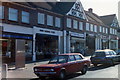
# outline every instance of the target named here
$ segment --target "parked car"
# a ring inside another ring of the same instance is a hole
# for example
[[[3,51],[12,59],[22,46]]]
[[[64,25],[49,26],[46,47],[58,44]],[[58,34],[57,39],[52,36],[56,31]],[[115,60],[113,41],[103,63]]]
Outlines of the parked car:
[[[119,56],[120,54],[120,49],[116,50],[116,52]]]
[[[114,63],[120,61],[120,55],[116,55],[118,54],[114,51],[109,49],[104,49],[106,50],[99,50],[95,51],[95,52],[90,59],[93,65],[96,66],[99,64],[107,64],[114,65]]]
[[[82,74],[85,74],[87,71],[88,67],[89,67],[91,62],[90,61],[90,60],[85,58],[79,53],[68,53],[66,54],[61,54],[56,56],[50,60],[48,64],[41,65],[37,66],[34,67],[34,72],[39,78],[44,79],[46,77],[56,77],[60,79],[65,79],[66,75],[67,75],[77,72],[81,71]]]

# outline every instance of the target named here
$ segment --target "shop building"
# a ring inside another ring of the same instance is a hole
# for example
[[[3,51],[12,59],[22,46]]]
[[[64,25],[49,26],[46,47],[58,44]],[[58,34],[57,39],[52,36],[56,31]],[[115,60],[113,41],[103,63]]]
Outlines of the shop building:
[[[82,5],[80,1],[76,0],[76,2],[7,2],[3,3],[0,7],[0,9],[4,15],[1,15],[0,18],[2,21],[3,32],[2,37],[3,37],[2,42],[3,51],[3,55],[7,56],[8,52],[11,52],[11,55],[8,56],[9,61],[11,57],[11,62],[15,62],[17,54],[17,50],[16,52],[17,47],[19,47],[18,43],[22,41],[25,43],[21,45],[24,47],[24,53],[25,61],[34,61],[47,58],[51,58],[51,57],[62,53],[79,52],[85,55],[89,55],[96,50],[103,49],[117,49],[117,44],[118,40],[116,40],[117,36],[115,31],[119,28],[114,26],[117,20],[115,17],[111,19],[113,22],[109,25],[99,16],[95,14],[91,8],[87,11],[84,10]],[[112,44],[113,45],[115,46],[113,48]]]
[[[109,43],[109,49],[117,50],[118,48],[118,40],[117,31],[119,28],[119,24],[117,18],[115,14],[110,15],[102,16],[100,17],[101,19],[105,24],[106,25],[109,27],[109,35],[108,33],[109,37],[108,41]]]

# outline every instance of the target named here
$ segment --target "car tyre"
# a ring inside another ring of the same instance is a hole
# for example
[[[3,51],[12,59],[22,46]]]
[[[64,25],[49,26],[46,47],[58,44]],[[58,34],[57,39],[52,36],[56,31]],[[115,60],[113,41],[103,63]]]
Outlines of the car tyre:
[[[114,65],[114,61],[112,60],[110,60],[110,65],[113,66]]]
[[[43,76],[39,76],[39,79],[41,80],[45,80],[47,78]]]
[[[82,75],[85,74],[86,74],[86,73],[88,69],[87,65],[86,67],[85,65],[81,71]]]
[[[59,79],[61,80],[65,80],[66,76],[65,71],[61,71],[59,75]]]

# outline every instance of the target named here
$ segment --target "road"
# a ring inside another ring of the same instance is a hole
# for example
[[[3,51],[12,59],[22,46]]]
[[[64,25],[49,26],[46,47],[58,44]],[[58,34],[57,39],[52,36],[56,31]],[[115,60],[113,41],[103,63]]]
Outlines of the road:
[[[117,64],[113,66],[106,66],[100,65],[97,67],[93,67],[92,65],[91,69],[90,67],[88,71],[85,75],[81,75],[81,73],[80,72],[72,74],[72,75],[67,76],[67,79],[70,80],[76,79],[74,80],[79,79],[83,79],[90,78],[88,79],[92,78],[90,79],[95,78],[118,78],[118,66],[120,66],[120,64]],[[27,68],[23,69],[13,70],[9,70],[8,73],[8,75],[9,73],[8,78],[26,78],[25,80],[41,80],[35,75],[34,74],[32,69],[32,65],[33,66],[36,64],[31,64],[31,66],[27,66],[26,64]],[[11,79],[13,80],[15,79]],[[48,78],[47,80],[49,80]],[[120,70],[120,67],[119,68]]]

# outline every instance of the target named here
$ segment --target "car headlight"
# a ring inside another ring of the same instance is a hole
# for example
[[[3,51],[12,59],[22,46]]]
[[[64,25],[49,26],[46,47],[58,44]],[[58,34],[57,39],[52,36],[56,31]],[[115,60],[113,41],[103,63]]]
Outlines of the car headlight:
[[[34,69],[34,71],[37,71],[37,69]]]

